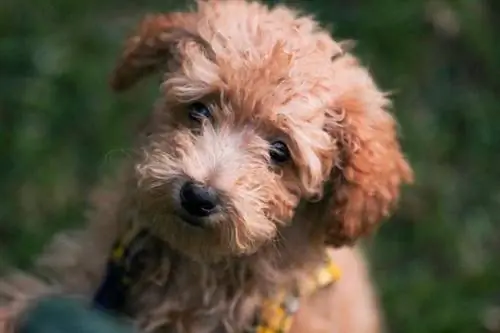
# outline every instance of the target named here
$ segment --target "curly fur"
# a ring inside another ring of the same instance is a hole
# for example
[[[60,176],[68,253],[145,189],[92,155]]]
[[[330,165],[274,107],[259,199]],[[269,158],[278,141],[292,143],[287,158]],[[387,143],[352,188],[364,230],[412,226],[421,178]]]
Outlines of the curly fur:
[[[100,193],[87,230],[59,238],[41,261],[45,274],[66,291],[90,295],[102,277],[105,261],[113,240],[127,228],[146,227],[162,240],[128,297],[127,311],[146,332],[241,332],[249,323],[259,302],[278,287],[291,285],[318,265],[326,244],[340,248],[371,232],[396,204],[401,184],[411,181],[412,173],[399,147],[395,121],[388,111],[389,100],[377,87],[366,69],[310,17],[300,15],[282,5],[271,9],[259,3],[240,0],[224,1],[199,1],[192,12],[153,15],[144,19],[135,35],[130,38],[112,77],[111,84],[117,90],[126,90],[148,73],[162,70],[161,96],[137,143],[135,156],[126,163],[107,193]],[[346,281],[304,301],[291,332],[377,332],[380,326],[376,306],[362,260],[355,248],[333,250],[347,275]],[[207,218],[211,228],[195,228],[185,223],[179,201],[179,188],[188,179],[217,188],[223,209]],[[292,160],[280,165],[273,164],[269,157],[270,141],[281,139],[290,149]],[[188,105],[200,100],[213,110],[212,121],[194,122],[187,116]]]

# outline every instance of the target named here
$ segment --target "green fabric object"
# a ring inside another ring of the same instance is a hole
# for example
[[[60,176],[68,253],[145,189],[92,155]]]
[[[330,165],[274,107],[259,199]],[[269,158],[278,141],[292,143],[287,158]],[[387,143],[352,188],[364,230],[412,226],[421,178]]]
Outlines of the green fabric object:
[[[23,320],[22,319],[15,333],[139,333],[130,323],[112,316],[99,310],[92,308],[76,299],[64,297],[50,297],[39,300],[31,309],[28,309]]]

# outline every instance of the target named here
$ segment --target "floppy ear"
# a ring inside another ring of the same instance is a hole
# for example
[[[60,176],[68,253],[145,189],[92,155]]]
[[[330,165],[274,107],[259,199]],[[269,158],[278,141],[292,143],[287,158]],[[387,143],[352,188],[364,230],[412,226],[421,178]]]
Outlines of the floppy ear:
[[[136,83],[141,78],[169,64],[172,60],[176,62],[176,55],[179,51],[177,44],[183,40],[190,39],[200,42],[200,39],[192,30],[196,22],[196,13],[168,13],[148,16],[141,22],[137,31],[133,36],[128,39],[122,55],[111,77],[111,85],[114,90],[119,91],[126,90]]]
[[[351,243],[359,237],[370,232],[382,219],[388,216],[398,199],[401,185],[412,181],[412,171],[401,151],[397,136],[396,122],[387,110],[389,102],[385,95],[378,90],[366,69],[362,68],[354,57],[347,55],[334,61],[335,82],[338,89],[334,92],[335,96],[327,116],[327,130],[337,143],[339,154],[325,191],[322,221],[326,231],[326,243],[339,246]]]

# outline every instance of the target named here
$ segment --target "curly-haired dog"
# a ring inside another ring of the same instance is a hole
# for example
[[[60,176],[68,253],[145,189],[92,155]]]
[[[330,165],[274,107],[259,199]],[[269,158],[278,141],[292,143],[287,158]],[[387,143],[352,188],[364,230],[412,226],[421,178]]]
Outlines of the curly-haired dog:
[[[94,304],[133,317],[144,331],[153,332],[307,332],[378,332],[380,325],[375,302],[362,258],[354,247],[345,247],[371,231],[390,212],[398,198],[401,184],[411,182],[412,172],[400,150],[394,119],[387,110],[390,101],[376,86],[366,69],[310,17],[304,17],[281,5],[271,9],[261,4],[241,0],[223,1],[198,1],[195,11],[163,14],[147,17],[129,41],[112,78],[112,86],[117,90],[126,90],[148,73],[162,71],[161,96],[137,143],[136,155],[127,163],[107,194],[101,195],[86,231],[58,241],[43,261],[57,283],[67,291],[95,296]],[[334,265],[340,266],[343,276],[338,282]]]

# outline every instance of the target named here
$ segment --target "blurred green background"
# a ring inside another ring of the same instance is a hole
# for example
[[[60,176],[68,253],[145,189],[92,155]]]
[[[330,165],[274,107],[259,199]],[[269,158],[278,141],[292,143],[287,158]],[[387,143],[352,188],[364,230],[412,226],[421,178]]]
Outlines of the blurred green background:
[[[405,191],[400,210],[366,245],[388,320],[389,331],[398,333],[447,332],[455,333],[500,332],[493,313],[500,308],[500,155],[500,20],[500,1],[496,0],[303,0],[292,3],[313,13],[333,30],[338,38],[351,38],[358,41],[356,52],[373,72],[382,87],[395,93],[395,113],[401,125],[404,148],[416,171],[417,183]],[[149,110],[157,89],[151,82],[123,96],[112,95],[106,80],[124,39],[143,13],[184,7],[182,0],[84,0],[1,0],[0,7],[0,266],[14,265],[25,268],[55,230],[84,222],[85,197],[100,175],[112,171],[117,162],[125,156],[135,126]]]

